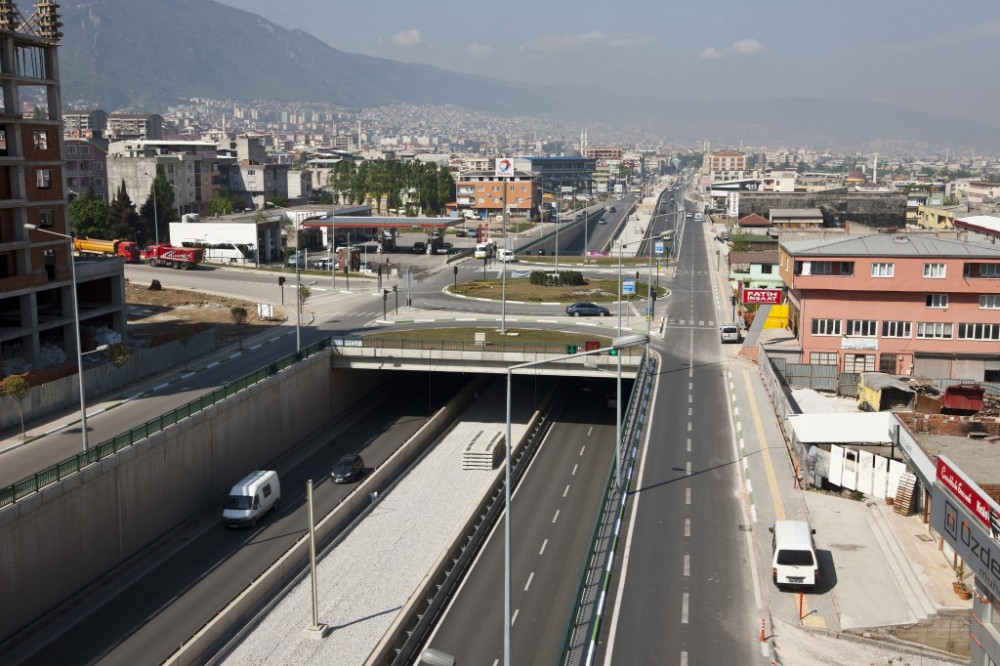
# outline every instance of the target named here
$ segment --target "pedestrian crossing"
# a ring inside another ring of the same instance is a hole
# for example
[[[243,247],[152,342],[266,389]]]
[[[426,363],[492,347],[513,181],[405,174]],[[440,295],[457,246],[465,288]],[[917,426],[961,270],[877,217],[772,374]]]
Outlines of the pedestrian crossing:
[[[673,327],[705,328],[706,327],[713,328],[717,325],[714,320],[690,320],[680,319],[672,317],[668,317],[666,322],[668,326]]]

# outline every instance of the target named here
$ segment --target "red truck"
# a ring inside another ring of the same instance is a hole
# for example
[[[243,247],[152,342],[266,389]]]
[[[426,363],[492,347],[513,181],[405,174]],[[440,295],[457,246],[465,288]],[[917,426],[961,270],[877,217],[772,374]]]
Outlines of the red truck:
[[[118,239],[114,240],[107,240],[84,238],[73,238],[74,249],[81,255],[112,256],[121,256],[126,262],[135,263],[140,262],[140,251],[138,245],[132,241]]]
[[[201,248],[193,248],[181,247],[165,244],[149,246],[142,251],[140,258],[151,266],[160,266],[178,269],[195,269],[203,260],[205,251]]]

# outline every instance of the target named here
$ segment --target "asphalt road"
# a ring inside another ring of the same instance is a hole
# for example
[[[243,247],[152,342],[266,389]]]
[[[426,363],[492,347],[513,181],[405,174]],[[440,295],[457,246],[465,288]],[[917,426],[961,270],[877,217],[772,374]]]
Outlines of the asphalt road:
[[[663,361],[656,382],[650,433],[642,455],[627,520],[626,550],[614,577],[608,602],[612,615],[602,628],[598,662],[606,664],[687,664],[760,663],[762,657],[753,627],[758,620],[742,507],[741,474],[728,415],[724,376],[726,366],[718,335],[718,319],[711,294],[708,260],[701,225],[686,224],[675,275],[671,279],[668,311],[671,323],[662,342],[654,344]]]
[[[0,655],[0,661],[40,665],[75,663],[137,664],[160,663],[290,547],[305,531],[305,480],[313,479],[315,516],[325,515],[356,487],[352,484],[334,485],[327,476],[335,460],[345,453],[361,452],[369,469],[380,464],[424,423],[428,414],[426,379],[421,373],[401,373],[396,389],[369,413],[348,424],[332,424],[328,433],[316,441],[307,442],[277,466],[282,484],[282,497],[277,513],[252,530],[228,530],[221,525],[221,507],[207,507],[203,514],[141,557],[63,614],[60,624],[30,639],[34,652],[21,663],[21,655]],[[465,380],[457,374],[434,377],[433,409],[445,403]]]
[[[512,627],[512,664],[557,664],[588,549],[595,519],[613,458],[615,442],[615,411],[607,404],[607,394],[614,394],[615,386],[612,380],[593,380],[585,384],[575,383],[564,410],[555,418],[553,426],[513,496],[511,591]],[[500,520],[427,645],[455,656],[457,663],[487,665],[502,662],[504,615],[504,523]]]

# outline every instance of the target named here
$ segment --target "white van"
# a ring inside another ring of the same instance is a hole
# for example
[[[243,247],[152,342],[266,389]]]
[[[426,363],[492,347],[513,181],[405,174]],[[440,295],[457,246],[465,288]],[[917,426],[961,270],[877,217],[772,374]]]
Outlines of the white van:
[[[721,342],[725,343],[728,342],[735,342],[737,343],[741,341],[741,331],[738,323],[724,323],[720,328]]]
[[[818,562],[815,551],[813,537],[815,530],[811,529],[807,521],[793,520],[779,520],[771,529],[772,535],[772,574],[775,585],[779,588],[784,586],[795,587],[815,587],[819,580]]]
[[[499,249],[497,255],[498,260],[502,262],[516,262],[517,258],[513,250],[507,249]]]
[[[474,258],[479,259],[490,257],[492,257],[494,248],[492,242],[485,242],[479,243],[475,246],[474,254]]]
[[[223,522],[228,527],[239,527],[244,526],[255,527],[257,520],[263,517],[270,511],[276,507],[280,499],[280,485],[277,473],[273,471],[263,471],[259,470],[253,472],[234,485],[224,503]]]

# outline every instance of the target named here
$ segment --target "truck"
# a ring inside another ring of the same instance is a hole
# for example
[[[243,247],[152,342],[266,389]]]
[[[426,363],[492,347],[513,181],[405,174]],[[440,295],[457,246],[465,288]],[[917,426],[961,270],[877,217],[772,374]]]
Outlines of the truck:
[[[73,238],[74,250],[81,255],[90,255],[106,257],[119,256],[129,263],[136,263],[140,261],[140,250],[135,242],[121,239],[107,240],[84,238]]]
[[[149,246],[142,251],[140,258],[151,266],[160,266],[178,269],[189,269],[196,268],[204,259],[204,250],[200,248],[190,248],[174,246],[167,244]]]

